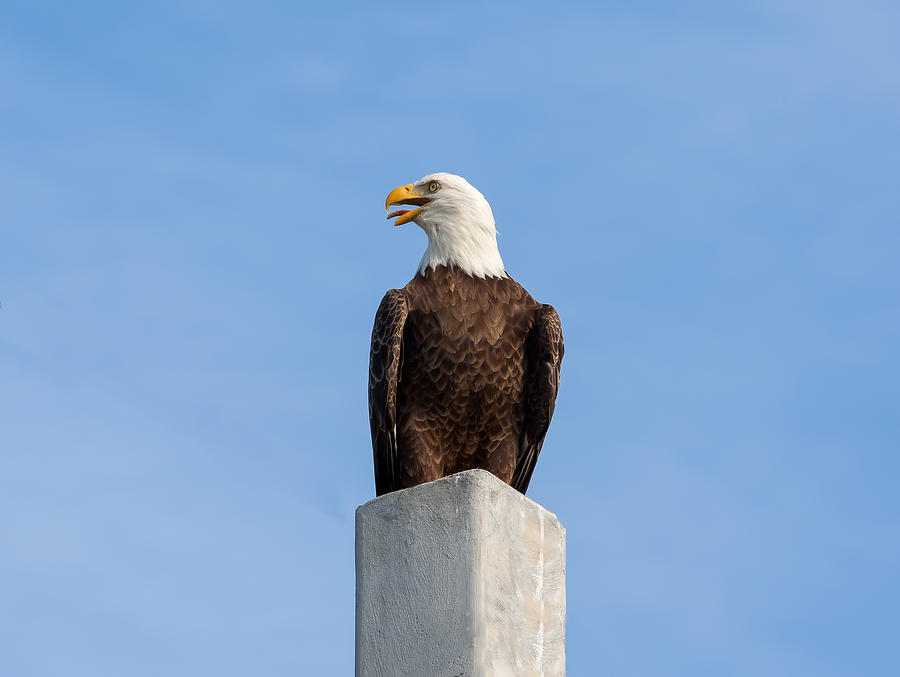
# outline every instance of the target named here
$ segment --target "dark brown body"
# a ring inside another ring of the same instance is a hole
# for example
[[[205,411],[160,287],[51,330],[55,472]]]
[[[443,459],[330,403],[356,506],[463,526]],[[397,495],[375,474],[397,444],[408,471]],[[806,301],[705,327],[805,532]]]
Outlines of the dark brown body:
[[[377,494],[405,488],[472,468],[486,469],[525,493],[555,404],[563,346],[558,316],[551,306],[539,304],[512,278],[475,278],[455,268],[440,266],[417,276],[402,290],[388,291],[375,318],[370,366],[369,395]]]

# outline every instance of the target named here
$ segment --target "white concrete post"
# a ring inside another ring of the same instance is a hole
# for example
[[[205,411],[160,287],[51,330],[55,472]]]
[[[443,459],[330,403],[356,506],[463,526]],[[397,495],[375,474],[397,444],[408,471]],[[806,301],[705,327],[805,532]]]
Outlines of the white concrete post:
[[[484,470],[472,470],[378,498],[356,509],[356,676],[364,677],[565,677],[565,531],[555,516]]]

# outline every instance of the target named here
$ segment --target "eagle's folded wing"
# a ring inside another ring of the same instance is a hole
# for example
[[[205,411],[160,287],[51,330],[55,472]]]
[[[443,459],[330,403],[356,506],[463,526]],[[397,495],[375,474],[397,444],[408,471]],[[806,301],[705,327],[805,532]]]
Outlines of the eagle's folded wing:
[[[552,306],[545,304],[537,312],[537,317],[526,341],[525,421],[519,451],[511,485],[524,494],[527,489],[554,410],[560,379],[560,367],[564,352],[564,347],[559,316]]]
[[[376,494],[380,496],[396,489],[399,484],[397,461],[396,409],[397,387],[400,380],[403,350],[403,331],[408,311],[406,295],[402,290],[390,290],[384,297],[376,314],[371,343],[368,390],[369,412],[374,458]]]

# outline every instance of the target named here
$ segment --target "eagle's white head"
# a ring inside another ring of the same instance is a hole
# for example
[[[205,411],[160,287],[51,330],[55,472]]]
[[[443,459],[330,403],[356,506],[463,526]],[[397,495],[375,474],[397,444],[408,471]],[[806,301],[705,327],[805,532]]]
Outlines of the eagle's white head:
[[[428,237],[428,245],[417,272],[424,274],[427,268],[440,265],[455,266],[475,277],[506,277],[505,268],[497,247],[495,223],[490,205],[480,192],[460,176],[441,172],[428,175],[414,183],[396,188],[388,195],[385,205],[388,211],[392,205],[415,205],[413,210],[400,209],[389,213],[388,218],[398,217],[394,225],[398,226],[413,221],[423,229]]]

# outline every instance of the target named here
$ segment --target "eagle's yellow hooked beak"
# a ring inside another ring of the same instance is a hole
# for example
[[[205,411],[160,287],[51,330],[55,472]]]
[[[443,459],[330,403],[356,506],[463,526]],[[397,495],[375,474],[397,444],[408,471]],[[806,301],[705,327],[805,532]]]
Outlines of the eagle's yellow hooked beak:
[[[433,200],[416,192],[414,185],[409,184],[395,189],[387,196],[385,204],[386,210],[390,210],[391,205],[418,205],[417,209],[409,210],[402,209],[387,213],[387,219],[398,217],[394,224],[395,226],[399,226],[414,220],[423,207]]]

